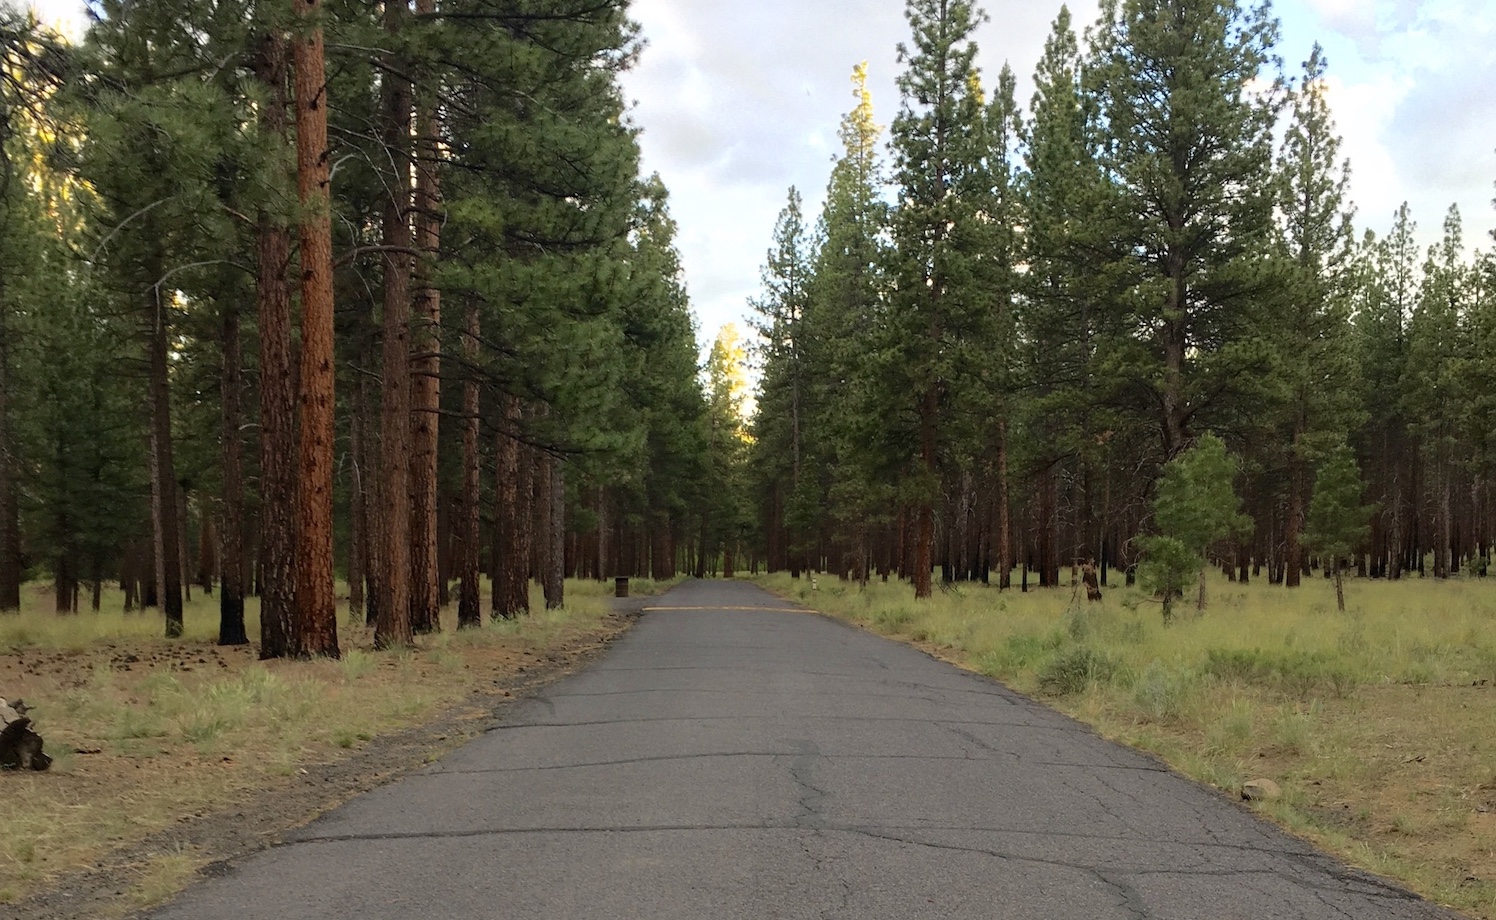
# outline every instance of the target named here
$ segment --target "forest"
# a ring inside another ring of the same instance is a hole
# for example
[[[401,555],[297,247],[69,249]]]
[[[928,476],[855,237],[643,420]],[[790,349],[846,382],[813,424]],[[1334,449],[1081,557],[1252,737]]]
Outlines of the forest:
[[[757,311],[762,367],[747,489],[769,569],[910,580],[917,597],[930,597],[934,578],[1021,587],[1071,585],[1086,566],[1159,592],[1165,603],[1182,592],[1210,564],[1234,581],[1296,586],[1313,572],[1383,579],[1487,573],[1496,526],[1496,298],[1496,257],[1468,251],[1457,207],[1442,218],[1442,239],[1425,249],[1410,211],[1360,218],[1347,194],[1351,164],[1342,157],[1322,49],[1284,49],[1268,4],[1111,0],[1080,34],[1067,9],[1053,22],[1025,109],[1011,67],[984,81],[972,35],[987,14],[967,0],[911,0],[905,7],[913,39],[899,47],[898,104],[885,140],[860,67],[821,214],[811,216],[792,187],[765,259]],[[1299,70],[1282,63],[1288,52],[1305,57]]]
[[[5,66],[0,91],[0,611],[20,608],[23,588],[48,592],[59,615],[100,607],[105,582],[123,587],[125,610],[158,610],[168,637],[182,634],[183,597],[217,591],[221,644],[246,644],[245,597],[257,598],[261,658],[338,656],[338,605],[388,649],[439,628],[438,609],[455,600],[462,626],[527,612],[531,579],[541,582],[547,607],[562,604],[566,576],[674,575],[676,535],[696,532],[724,489],[710,454],[714,424],[663,182],[641,173],[637,131],[618,83],[643,43],[623,0],[456,0],[369,4],[336,0],[93,0],[84,37],[72,43],[6,6],[0,30]]]

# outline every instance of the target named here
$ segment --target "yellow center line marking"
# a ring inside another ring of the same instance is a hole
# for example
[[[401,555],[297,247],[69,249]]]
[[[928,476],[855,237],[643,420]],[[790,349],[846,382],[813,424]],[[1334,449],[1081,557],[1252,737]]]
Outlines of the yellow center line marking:
[[[806,608],[759,607],[755,606],[645,606],[643,612],[666,611],[751,611],[774,612],[807,612]]]

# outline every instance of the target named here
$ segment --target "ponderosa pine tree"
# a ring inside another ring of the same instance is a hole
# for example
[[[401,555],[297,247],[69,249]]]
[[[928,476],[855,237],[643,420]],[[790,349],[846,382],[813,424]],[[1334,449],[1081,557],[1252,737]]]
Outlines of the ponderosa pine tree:
[[[1237,474],[1237,459],[1229,454],[1223,441],[1213,435],[1207,434],[1165,466],[1158,483],[1154,509],[1155,523],[1160,535],[1147,544],[1151,574],[1143,580],[1163,592],[1165,621],[1170,615],[1169,595],[1183,587],[1180,579],[1192,571],[1199,572],[1197,612],[1206,608],[1205,556],[1213,544],[1250,527],[1250,519],[1242,514],[1233,484]],[[1181,546],[1192,560],[1189,566],[1181,566]]]
[[[764,525],[770,540],[770,566],[787,569],[797,578],[804,567],[810,538],[816,524],[816,491],[809,477],[802,474],[805,466],[806,401],[809,385],[806,355],[806,318],[815,252],[804,220],[801,196],[791,186],[785,208],[780,212],[761,274],[763,295],[750,304],[759,317],[754,324],[759,334],[762,375],[758,420],[754,432],[759,475],[765,477],[769,516]]]
[[[1337,604],[1340,613],[1345,611],[1343,573],[1345,557],[1363,543],[1369,533],[1368,519],[1373,509],[1362,504],[1363,485],[1353,452],[1344,444],[1329,452],[1317,473],[1312,501],[1309,507],[1304,537],[1306,547],[1322,556],[1331,569],[1336,588]]]
[[[1287,283],[1279,295],[1282,305],[1271,325],[1280,335],[1277,363],[1282,389],[1282,418],[1273,439],[1286,445],[1288,503],[1283,518],[1285,554],[1284,585],[1298,587],[1304,566],[1300,541],[1313,463],[1329,446],[1342,442],[1356,422],[1356,368],[1351,351],[1347,282],[1354,241],[1346,193],[1349,181],[1349,164],[1340,160],[1340,143],[1325,94],[1326,63],[1317,44],[1304,66],[1303,78],[1291,97],[1292,114],[1277,167]]]
[[[1465,395],[1463,376],[1468,350],[1461,321],[1471,277],[1465,264],[1461,216],[1456,206],[1445,216],[1443,240],[1429,251],[1417,304],[1408,322],[1408,360],[1402,386],[1405,418],[1410,419],[1409,430],[1418,440],[1426,501],[1419,503],[1428,510],[1418,518],[1428,523],[1425,545],[1431,546],[1434,578],[1448,578],[1455,567],[1454,494],[1459,456],[1462,443],[1460,425]]]
[[[1408,323],[1417,302],[1420,287],[1416,227],[1406,203],[1397,210],[1390,233],[1381,240],[1369,236],[1361,247],[1357,262],[1354,316],[1357,362],[1364,380],[1363,403],[1368,419],[1358,436],[1373,499],[1380,510],[1373,520],[1371,573],[1396,580],[1410,564],[1410,547],[1415,544],[1413,502],[1417,449],[1408,426],[1403,388],[1408,365]]]
[[[1105,133],[1098,159],[1114,190],[1099,228],[1117,243],[1128,291],[1115,299],[1119,327],[1144,331],[1116,360],[1112,373],[1138,413],[1154,420],[1163,458],[1173,457],[1189,443],[1197,430],[1230,424],[1261,410],[1263,398],[1258,382],[1271,357],[1262,328],[1260,300],[1272,285],[1263,268],[1272,226],[1274,195],[1262,178],[1271,172],[1273,131],[1281,105],[1280,93],[1269,83],[1278,28],[1266,3],[1248,8],[1232,0],[1107,0],[1096,32],[1086,79]]]
[[[338,657],[333,554],[334,375],[334,320],[330,184],[331,160],[327,137],[328,107],[324,62],[324,32],[320,20],[321,0],[295,0],[300,23],[292,43],[299,213],[299,258],[302,317],[300,345],[300,458],[298,474],[296,587],[298,625],[292,650],[300,657]]]
[[[898,205],[891,223],[894,250],[892,257],[893,300],[882,344],[898,354],[888,381],[889,447],[906,452],[904,481],[914,518],[911,576],[916,598],[930,598],[936,500],[941,486],[942,406],[961,385],[975,330],[987,316],[990,305],[974,283],[975,233],[971,198],[958,194],[981,164],[979,121],[981,106],[975,66],[976,46],[971,36],[986,16],[969,0],[908,0],[905,13],[913,33],[912,45],[899,45],[899,58],[905,68],[897,80],[902,102],[891,132]]]
[[[834,529],[835,539],[856,558],[851,568],[859,581],[866,582],[875,530],[885,530],[893,521],[894,494],[878,471],[875,452],[865,447],[881,442],[878,414],[874,408],[877,385],[875,362],[869,360],[869,332],[879,321],[884,299],[885,236],[888,225],[888,206],[882,197],[883,177],[878,153],[883,129],[875,121],[866,63],[862,63],[852,73],[854,108],[844,116],[839,131],[843,151],[833,166],[817,233],[819,242],[807,292],[808,310],[803,339],[811,348],[809,428],[818,435],[825,486],[824,515]],[[761,459],[753,464],[756,470],[765,469],[763,450],[754,444]],[[848,570],[838,559],[838,573]]]
[[[375,646],[385,648],[409,645],[413,636],[411,574],[411,505],[410,476],[412,424],[411,407],[410,338],[412,250],[410,219],[412,190],[410,185],[412,98],[407,62],[393,52],[386,54],[380,85],[383,148],[390,167],[381,171],[385,188],[381,233],[383,354],[381,385],[381,448],[379,565],[382,573]],[[408,0],[385,3],[383,18],[386,42],[399,43],[409,12]]]

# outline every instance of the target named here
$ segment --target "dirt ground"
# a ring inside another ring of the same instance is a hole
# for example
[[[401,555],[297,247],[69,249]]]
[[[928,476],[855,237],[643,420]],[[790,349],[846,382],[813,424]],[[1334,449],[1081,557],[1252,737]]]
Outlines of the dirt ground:
[[[414,770],[489,728],[514,703],[541,686],[590,662],[629,627],[645,600],[617,601],[611,614],[584,627],[566,630],[542,643],[523,641],[453,645],[445,656],[414,653],[401,660],[386,657],[371,664],[373,683],[451,682],[458,660],[472,692],[412,727],[359,738],[352,744],[309,741],[293,766],[278,768],[184,745],[157,745],[149,738],[109,742],[72,733],[44,711],[36,713],[50,753],[62,755],[64,769],[52,774],[0,774],[0,796],[60,796],[82,809],[101,799],[141,799],[141,812],[155,814],[163,797],[176,799],[170,826],[139,836],[128,825],[115,834],[120,843],[81,866],[39,867],[26,893],[0,906],[0,920],[56,920],[126,916],[166,899],[201,872],[274,844],[279,836],[352,797]],[[117,645],[71,652],[37,651],[0,655],[0,686],[17,697],[51,698],[69,689],[84,691],[97,664],[107,661],[116,690],[127,693],[156,679],[191,680],[194,673],[229,674],[258,664],[253,647],[221,649],[207,643],[163,644]],[[337,667],[330,663],[273,662],[271,670],[290,672],[310,667]],[[351,636],[347,647],[356,647],[363,637]]]

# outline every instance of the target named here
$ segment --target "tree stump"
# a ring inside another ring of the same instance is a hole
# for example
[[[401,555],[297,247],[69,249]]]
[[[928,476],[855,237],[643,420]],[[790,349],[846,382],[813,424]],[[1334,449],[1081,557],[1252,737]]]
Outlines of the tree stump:
[[[12,705],[0,697],[0,769],[28,769],[36,771],[44,771],[50,767],[52,760],[43,750],[43,739],[31,729],[32,722],[26,715],[28,710],[23,701],[18,700]]]
[[[1099,584],[1098,568],[1093,561],[1087,561],[1081,568],[1083,582],[1086,588],[1088,601],[1095,602],[1102,600],[1102,594]]]

